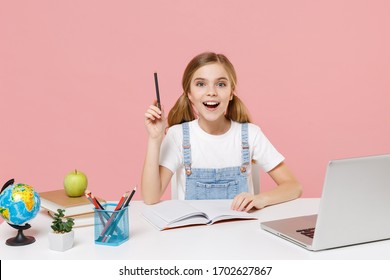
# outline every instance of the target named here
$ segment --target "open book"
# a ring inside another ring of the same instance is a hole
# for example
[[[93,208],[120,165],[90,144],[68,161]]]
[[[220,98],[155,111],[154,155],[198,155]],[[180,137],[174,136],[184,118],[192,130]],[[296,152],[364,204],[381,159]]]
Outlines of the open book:
[[[142,214],[149,222],[160,230],[192,225],[210,225],[220,221],[240,219],[258,219],[249,213],[232,210],[225,205],[217,204],[210,204],[208,203],[197,205],[196,208],[187,201],[179,200],[167,200],[154,205],[147,206],[142,210]]]

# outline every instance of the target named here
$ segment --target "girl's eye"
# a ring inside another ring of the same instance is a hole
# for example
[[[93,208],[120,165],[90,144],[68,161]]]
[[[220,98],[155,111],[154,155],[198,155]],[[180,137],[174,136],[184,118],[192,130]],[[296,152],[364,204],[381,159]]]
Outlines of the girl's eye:
[[[196,85],[198,87],[204,87],[205,85],[205,83],[203,82],[197,82]]]
[[[226,83],[222,82],[220,82],[216,85],[219,87],[226,87]]]

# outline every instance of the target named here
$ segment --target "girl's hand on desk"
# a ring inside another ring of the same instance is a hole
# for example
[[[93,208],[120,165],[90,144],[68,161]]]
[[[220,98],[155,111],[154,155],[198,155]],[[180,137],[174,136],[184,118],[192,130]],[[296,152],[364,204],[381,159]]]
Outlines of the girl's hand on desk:
[[[145,113],[145,126],[147,129],[150,137],[153,138],[159,138],[164,136],[166,127],[166,119],[164,115],[164,111],[159,109],[156,105],[150,105],[150,106]]]
[[[254,208],[258,209],[262,209],[266,206],[265,203],[260,195],[253,195],[249,193],[245,192],[243,192],[236,196],[233,200],[231,207],[231,209],[239,211],[243,211],[247,212]]]

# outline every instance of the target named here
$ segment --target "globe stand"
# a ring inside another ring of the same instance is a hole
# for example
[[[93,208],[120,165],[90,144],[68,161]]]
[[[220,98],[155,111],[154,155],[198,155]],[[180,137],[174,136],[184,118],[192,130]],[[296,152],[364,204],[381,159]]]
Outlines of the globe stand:
[[[26,223],[26,224],[22,226],[20,225],[16,225],[8,224],[19,231],[18,232],[16,236],[12,238],[7,239],[6,241],[6,245],[13,246],[22,246],[30,244],[35,242],[35,238],[31,236],[25,236],[23,232],[23,230],[29,229],[31,226],[30,224]]]

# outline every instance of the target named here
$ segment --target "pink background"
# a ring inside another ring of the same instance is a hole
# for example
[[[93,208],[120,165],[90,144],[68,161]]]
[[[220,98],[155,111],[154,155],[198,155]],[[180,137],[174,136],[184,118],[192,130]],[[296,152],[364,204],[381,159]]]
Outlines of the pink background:
[[[155,97],[153,72],[158,70],[162,103],[168,112],[181,92],[181,76],[186,65],[193,56],[204,51],[213,51],[226,54],[237,68],[239,82],[238,94],[249,107],[255,123],[261,126],[272,142],[285,156],[288,163],[304,186],[303,197],[320,197],[326,166],[329,159],[385,153],[390,153],[389,109],[390,99],[390,1],[307,1],[209,0],[185,1],[181,0],[159,1],[144,0],[130,1],[63,1],[32,1],[2,1],[0,11],[0,184],[14,177],[17,182],[30,184],[40,191],[61,188],[64,174],[76,168],[86,173],[89,180],[89,188],[96,195],[115,200],[135,185],[139,186],[147,138],[143,123],[143,113]],[[262,188],[267,190],[273,183],[263,174]],[[134,198],[140,199],[140,191]]]

